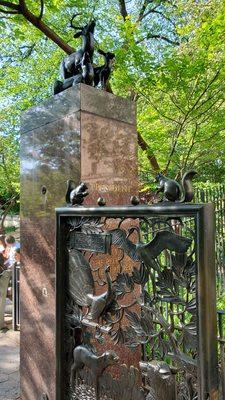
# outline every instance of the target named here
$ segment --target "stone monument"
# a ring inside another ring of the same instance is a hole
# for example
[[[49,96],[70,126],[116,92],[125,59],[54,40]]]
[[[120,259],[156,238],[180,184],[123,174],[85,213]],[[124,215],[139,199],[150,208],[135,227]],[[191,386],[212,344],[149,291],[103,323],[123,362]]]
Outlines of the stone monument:
[[[65,204],[66,183],[68,179],[73,179],[78,185],[81,180],[87,183],[90,190],[86,203],[97,204],[97,197],[102,196],[109,205],[129,204],[131,195],[138,195],[136,115],[134,104],[127,100],[84,84],[80,84],[60,93],[44,103],[25,112],[22,117],[21,138],[21,251],[22,257],[21,280],[21,400],[55,399],[55,334],[57,327],[55,323],[56,314],[55,301],[55,208]]]

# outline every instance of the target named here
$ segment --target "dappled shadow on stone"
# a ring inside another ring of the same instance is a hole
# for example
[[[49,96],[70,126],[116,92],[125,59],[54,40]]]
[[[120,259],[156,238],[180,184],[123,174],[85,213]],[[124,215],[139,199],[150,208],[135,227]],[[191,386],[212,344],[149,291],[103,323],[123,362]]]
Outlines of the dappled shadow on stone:
[[[11,330],[0,331],[0,400],[13,400],[19,398],[20,385],[19,376],[19,332],[15,332]]]

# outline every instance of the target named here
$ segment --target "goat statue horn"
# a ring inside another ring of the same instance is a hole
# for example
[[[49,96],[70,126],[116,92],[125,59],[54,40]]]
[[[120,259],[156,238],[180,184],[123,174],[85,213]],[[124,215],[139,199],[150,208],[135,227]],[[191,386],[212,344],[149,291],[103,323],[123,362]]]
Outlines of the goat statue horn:
[[[70,27],[77,30],[78,29],[82,29],[82,27],[78,27],[74,25],[73,24],[74,19],[79,15],[81,15],[81,13],[77,13],[73,15],[70,22]]]

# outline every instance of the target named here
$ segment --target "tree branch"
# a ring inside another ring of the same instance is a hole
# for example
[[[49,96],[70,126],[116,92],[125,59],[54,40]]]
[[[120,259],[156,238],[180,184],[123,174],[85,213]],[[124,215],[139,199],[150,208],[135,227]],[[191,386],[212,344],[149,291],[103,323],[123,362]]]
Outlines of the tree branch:
[[[28,21],[42,32],[44,33],[46,37],[50,39],[54,42],[63,50],[68,54],[70,54],[74,52],[74,48],[73,48],[68,44],[58,35],[47,25],[40,19],[40,15],[39,17],[37,17],[32,13],[28,9],[24,0],[19,0],[19,5],[21,14],[24,16],[27,21]]]
[[[24,0],[19,0],[19,5],[22,9],[25,8],[26,8],[26,1]]]
[[[38,17],[39,20],[41,20],[43,16],[44,10],[44,0],[41,0],[41,6],[40,13]]]
[[[187,112],[183,110],[179,105],[180,104],[177,104],[175,99],[173,98],[176,96],[169,94],[168,93],[166,90],[160,89],[159,88],[160,92],[161,92],[165,95],[169,96],[169,97],[171,101],[178,110],[181,111],[182,114],[184,114]]]
[[[155,7],[150,9],[151,10],[146,11],[146,13],[142,13],[144,14],[140,17],[140,14],[138,19],[137,22],[140,22],[150,14],[154,12],[156,12],[156,10],[158,6],[157,4]]]
[[[209,88],[215,81],[219,75],[220,74],[220,70],[218,70],[211,80],[206,86],[202,93],[199,96],[191,108],[190,110],[189,108],[188,114],[190,114],[196,107],[199,102],[205,94]]]
[[[212,113],[215,114],[217,110],[219,110],[222,105],[223,105],[224,101],[225,100],[221,99],[220,103],[214,108],[212,112],[204,117],[199,123],[199,125],[205,124],[204,123],[208,120],[209,120],[212,115]]]
[[[118,0],[119,2],[120,12],[125,22],[127,16],[128,16],[127,10],[126,7],[125,0]]]
[[[197,144],[210,141],[211,140],[220,134],[221,131],[222,133],[225,129],[225,128],[224,128],[220,129],[221,130],[215,132],[215,133],[208,137],[204,139],[198,140],[195,141],[195,144]]]
[[[175,152],[178,141],[179,138],[186,121],[187,116],[185,116],[182,122],[179,127],[178,132],[175,139],[173,144],[172,147],[167,163],[165,169],[165,173],[167,173],[169,166],[171,162],[172,157]]]
[[[168,169],[168,168],[171,162],[172,157],[175,152],[179,137],[185,124],[188,120],[188,118],[191,113],[196,107],[202,98],[210,87],[215,81],[219,75],[220,71],[219,69],[216,73],[199,96],[195,102],[192,106],[187,112],[183,119],[183,120],[180,125],[176,138],[172,146],[172,147],[166,166],[165,170],[167,173]]]
[[[4,233],[4,223],[7,216],[11,209],[15,204],[17,199],[18,199],[19,196],[17,195],[15,196],[14,196],[8,201],[7,201],[6,205],[9,201],[9,204],[3,212],[1,216],[0,232],[1,234]]]
[[[21,56],[22,60],[24,60],[28,58],[29,58],[33,51],[36,45],[36,43],[34,43],[31,45],[21,46],[20,48]],[[23,50],[26,50],[24,53]]]
[[[156,6],[154,10],[153,8],[151,12],[154,13],[158,14],[159,15],[165,19],[169,22],[174,26],[175,26],[174,22],[168,17],[164,14],[163,13],[163,12],[157,10],[157,8]]]
[[[19,11],[12,10],[8,11],[10,10],[5,10],[0,8],[0,13],[8,14],[12,15],[13,14],[19,14]]]
[[[25,0],[19,0],[19,5],[6,1],[0,0],[0,6],[6,7],[10,9],[11,10],[8,10],[0,9],[0,13],[1,12],[5,14],[22,14],[26,20],[36,27],[37,28],[43,33],[44,33],[46,37],[50,39],[54,42],[63,50],[68,54],[70,54],[74,52],[74,48],[73,48],[68,44],[58,35],[47,25],[41,20],[43,15],[44,7],[44,0],[41,0],[41,8],[39,16],[37,17],[27,8]]]
[[[195,127],[195,129],[193,134],[190,146],[187,152],[186,157],[184,157],[184,159],[182,163],[183,164],[181,168],[181,170],[185,172],[185,170],[187,166],[188,160],[190,156],[192,150],[196,142],[195,140],[197,133],[198,129],[198,125],[196,122]]]
[[[181,125],[181,122],[163,113],[156,107],[155,103],[151,101],[149,97],[147,96],[142,92],[139,93],[149,102],[149,103],[158,113],[160,115],[164,118],[177,124],[177,125]]]
[[[151,152],[149,147],[147,143],[142,136],[139,131],[137,132],[138,138],[138,143],[142,150],[146,152],[147,156],[147,157],[154,172],[156,172],[160,171],[160,168],[156,158],[153,153],[154,152]]]
[[[0,13],[7,14],[19,14],[20,12],[20,10],[19,5],[17,5],[13,3],[6,1],[0,1],[0,6],[2,6],[8,8],[8,10],[1,8],[0,9]]]
[[[0,1],[0,6],[3,6],[14,10],[19,11],[19,5],[18,5],[14,3],[12,3],[8,1]]]
[[[220,103],[219,108],[224,102],[224,100],[220,98],[218,99],[216,99],[211,105],[210,104],[208,108],[201,112],[195,117],[194,117],[187,121],[190,123],[196,119],[201,117],[207,113],[208,113],[208,111],[214,107],[219,101]],[[199,125],[201,123],[200,121]],[[204,122],[204,117],[203,120]]]
[[[141,7],[137,21],[138,22],[142,20],[143,18],[143,16],[147,7],[150,2],[152,2],[152,0],[148,1],[149,0],[144,0],[142,7]]]
[[[141,39],[137,41],[136,40],[136,44],[139,44],[146,40],[153,39],[159,39],[165,41],[170,44],[178,46],[179,45],[181,44],[177,41],[172,40],[167,37],[163,35],[157,34],[153,34],[149,33],[146,37]]]

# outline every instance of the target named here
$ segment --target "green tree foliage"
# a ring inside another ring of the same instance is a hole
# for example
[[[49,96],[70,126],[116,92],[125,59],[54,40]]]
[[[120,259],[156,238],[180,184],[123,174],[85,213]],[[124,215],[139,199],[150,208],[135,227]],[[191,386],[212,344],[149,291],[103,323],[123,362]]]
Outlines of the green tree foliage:
[[[126,1],[122,0],[102,1],[47,0],[39,2],[35,0],[16,0],[12,1],[0,1],[0,28],[1,50],[0,57],[1,69],[0,80],[1,84],[0,103],[1,129],[0,134],[3,138],[7,137],[11,144],[16,146],[19,132],[19,117],[21,112],[51,96],[54,80],[59,77],[59,65],[66,52],[70,53],[80,45],[80,39],[73,39],[73,32],[68,25],[73,13],[81,13],[77,18],[77,24],[82,25],[92,17],[97,19],[96,36],[96,46],[117,53],[111,85],[115,94],[125,96],[137,102],[138,113],[139,153],[141,169],[151,170],[153,175],[159,169],[173,176],[177,176],[189,168],[195,167],[199,172],[199,180],[222,181],[224,174],[224,132],[225,128],[224,111],[224,32],[225,6],[223,0],[190,0],[184,1],[136,0]],[[13,185],[18,186],[17,171],[16,166]],[[95,63],[103,62],[96,56]]]
[[[141,84],[139,90],[143,100],[140,104],[139,122],[141,131],[149,141],[162,169],[166,172],[173,170],[174,175],[182,173],[189,168],[193,167],[199,170],[202,180],[218,181],[223,180],[224,172],[224,147],[225,131],[224,108],[224,45],[223,41],[224,33],[224,4],[216,2],[211,6],[202,11],[199,26],[193,22],[190,23],[191,28],[187,26],[179,29],[181,34],[190,36],[187,40],[183,41],[178,48],[171,50],[155,68],[152,84]],[[196,15],[193,9],[193,20]],[[191,9],[187,13],[191,15]]]
[[[9,198],[17,196],[19,192],[19,184],[18,180],[19,170],[19,159],[18,155],[19,151],[19,147],[18,140],[13,137],[14,136],[10,135],[4,136],[0,136],[0,204],[4,203]]]

